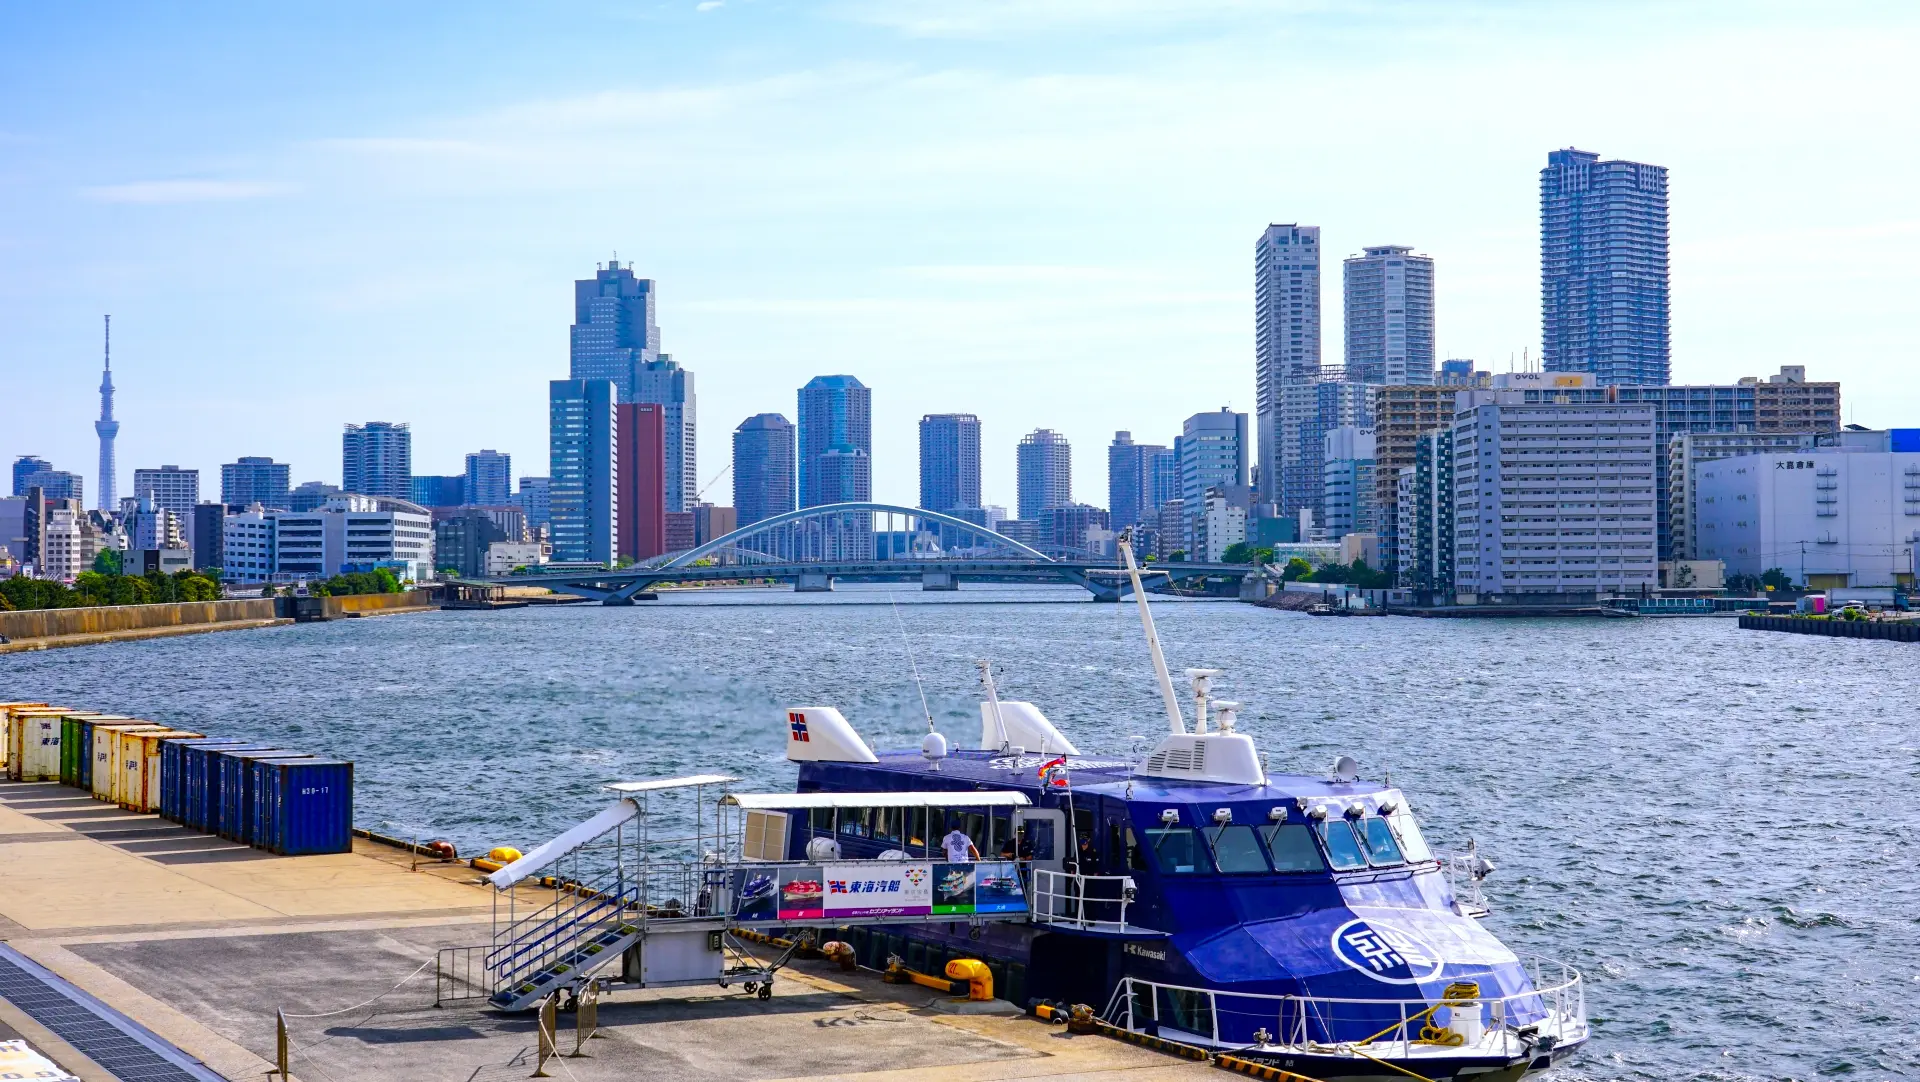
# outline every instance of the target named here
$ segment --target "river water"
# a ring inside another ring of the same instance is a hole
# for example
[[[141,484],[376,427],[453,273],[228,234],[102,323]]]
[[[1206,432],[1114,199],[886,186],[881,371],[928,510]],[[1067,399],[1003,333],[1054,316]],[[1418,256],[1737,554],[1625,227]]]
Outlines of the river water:
[[[1562,1080],[1920,1079],[1920,798],[1920,654],[1913,645],[1746,632],[1721,619],[1571,621],[1320,619],[1232,603],[1157,601],[1154,606],[1171,665],[1225,668],[1216,693],[1246,703],[1240,718],[1277,771],[1321,772],[1343,752],[1404,788],[1437,844],[1460,845],[1471,836],[1493,860],[1491,929],[1517,951],[1566,960],[1587,974],[1596,1035]],[[974,587],[959,595],[856,585],[829,596],[746,590],[675,594],[627,610],[587,606],[411,615],[106,645],[0,657],[0,698],[41,698],[356,760],[358,826],[446,835],[468,852],[500,844],[532,845],[604,805],[606,781],[711,771],[740,775],[756,788],[790,790],[781,706],[836,704],[876,746],[914,746],[925,729],[906,651],[912,644],[936,721],[956,744],[978,739],[975,657],[994,660],[1004,697],[1032,700],[1088,753],[1126,753],[1165,728],[1133,606],[1092,604],[1080,589]]]

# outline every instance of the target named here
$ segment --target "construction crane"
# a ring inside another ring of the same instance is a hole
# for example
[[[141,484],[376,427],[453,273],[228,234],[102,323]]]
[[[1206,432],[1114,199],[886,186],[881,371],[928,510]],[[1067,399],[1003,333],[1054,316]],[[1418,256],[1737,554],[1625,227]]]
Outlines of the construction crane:
[[[732,464],[730,463],[705,483],[696,493],[692,502],[700,502],[706,491],[732,470]]]

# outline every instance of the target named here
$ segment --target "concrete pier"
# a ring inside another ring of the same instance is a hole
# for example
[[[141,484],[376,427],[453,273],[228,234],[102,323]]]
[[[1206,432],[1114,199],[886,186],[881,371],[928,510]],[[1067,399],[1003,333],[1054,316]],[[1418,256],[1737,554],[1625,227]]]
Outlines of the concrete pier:
[[[429,862],[396,848],[359,839],[352,854],[280,858],[107,805],[55,783],[0,783],[0,939],[233,1082],[260,1079],[274,1066],[276,1009],[289,1013],[293,1078],[307,1082],[354,1078],[420,1082],[491,1082],[532,1076],[537,1037],[533,1015],[501,1015],[474,999],[435,1007],[435,955],[441,948],[484,944],[490,937],[493,894],[465,864]],[[715,988],[610,993],[598,1007],[602,1038],[586,1042],[587,1056],[548,1065],[550,1075],[584,1081],[643,1078],[665,1082],[760,1082],[807,1079],[871,1082],[983,1082],[1064,1077],[1152,1082],[1221,1077],[1211,1069],[1095,1035],[1077,1036],[1025,1017],[944,1013],[933,1008],[939,995],[916,987],[885,985],[873,973],[845,974],[823,962],[804,962],[780,973],[769,1001]],[[0,1026],[16,1030],[85,1082],[112,1082],[115,1076],[2,998]],[[575,1048],[573,1016],[561,1014],[557,1041],[562,1054]],[[552,892],[534,889],[526,901],[542,905]]]

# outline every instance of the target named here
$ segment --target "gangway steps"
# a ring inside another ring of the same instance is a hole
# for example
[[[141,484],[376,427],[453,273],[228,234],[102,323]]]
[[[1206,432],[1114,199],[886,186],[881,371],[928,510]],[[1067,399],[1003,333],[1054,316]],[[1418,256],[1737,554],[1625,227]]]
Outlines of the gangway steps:
[[[607,963],[619,957],[642,937],[644,931],[638,924],[624,923],[590,937],[587,942],[523,980],[494,994],[489,1001],[502,1010],[513,1011],[528,1009],[545,996],[559,990],[576,988]]]

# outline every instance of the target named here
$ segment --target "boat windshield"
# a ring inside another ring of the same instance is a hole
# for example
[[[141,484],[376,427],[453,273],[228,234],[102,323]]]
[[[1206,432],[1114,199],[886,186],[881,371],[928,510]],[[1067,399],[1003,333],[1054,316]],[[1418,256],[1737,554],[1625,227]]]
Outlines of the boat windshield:
[[[1325,870],[1326,865],[1306,826],[1298,824],[1280,824],[1261,828],[1275,870],[1281,872],[1319,872]]]
[[[1255,836],[1253,827],[1240,825],[1225,825],[1209,829],[1208,836],[1216,866],[1220,872],[1230,874],[1265,873],[1268,867]]]
[[[1164,874],[1190,874],[1199,870],[1198,843],[1195,831],[1189,827],[1146,830],[1147,849],[1151,851],[1157,870]]]
[[[1421,863],[1433,859],[1429,848],[1411,813],[1402,807],[1389,817],[1389,821],[1398,837],[1401,848],[1410,862]]]
[[[1358,832],[1367,850],[1369,862],[1376,867],[1403,864],[1404,858],[1387,820],[1379,817],[1370,816],[1359,820],[1357,824]]]
[[[1367,867],[1368,860],[1346,819],[1322,821],[1320,829],[1329,860],[1335,870],[1353,870]]]

